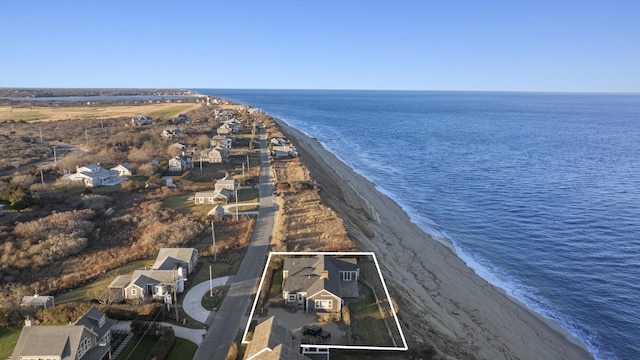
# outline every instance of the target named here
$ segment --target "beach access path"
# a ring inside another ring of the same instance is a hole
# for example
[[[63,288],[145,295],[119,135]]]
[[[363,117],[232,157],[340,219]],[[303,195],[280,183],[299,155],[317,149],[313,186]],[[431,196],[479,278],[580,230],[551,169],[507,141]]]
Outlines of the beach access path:
[[[272,196],[274,187],[267,147],[267,137],[265,128],[260,125],[260,149],[259,208],[256,224],[245,256],[236,275],[229,279],[230,288],[221,306],[216,312],[212,312],[206,321],[209,328],[194,357],[195,360],[214,359],[225,359],[239,329],[243,329],[247,322],[246,315],[250,300],[264,267],[277,212]]]

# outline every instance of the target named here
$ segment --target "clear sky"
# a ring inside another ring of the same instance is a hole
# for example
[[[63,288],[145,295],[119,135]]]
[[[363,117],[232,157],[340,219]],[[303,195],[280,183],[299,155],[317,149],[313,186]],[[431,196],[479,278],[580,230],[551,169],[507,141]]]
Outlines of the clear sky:
[[[472,90],[533,91],[640,92],[640,0],[567,1],[420,0],[406,1],[346,0],[244,1],[240,0],[148,1],[144,0],[80,1],[21,0],[4,2],[0,8],[0,87],[170,87],[203,88]]]

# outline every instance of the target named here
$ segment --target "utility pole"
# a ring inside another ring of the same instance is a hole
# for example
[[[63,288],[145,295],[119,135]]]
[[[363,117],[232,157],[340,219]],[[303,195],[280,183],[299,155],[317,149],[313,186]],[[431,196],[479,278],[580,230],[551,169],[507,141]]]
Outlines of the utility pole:
[[[175,275],[176,269],[174,269],[173,274],[173,288],[174,304],[176,320],[179,324],[178,304],[177,298],[177,294],[176,273]]]
[[[43,170],[41,169],[40,169],[41,181],[41,182],[44,186]]]
[[[40,132],[40,143],[44,142],[43,141],[42,129],[41,127],[39,128]]]
[[[210,288],[210,297],[213,297],[212,286],[212,269],[211,265],[209,265],[210,281],[209,280]]]
[[[54,156],[54,166],[57,162],[57,154],[56,147],[54,144],[53,148]]]
[[[213,250],[214,252],[214,262],[217,262],[216,244],[215,238],[214,225],[213,220],[211,221],[212,233]]]
[[[84,146],[88,147],[88,129],[85,129],[85,135],[86,145]]]
[[[236,209],[236,221],[239,221],[239,215],[238,198],[237,194],[238,192],[236,187],[235,191],[235,195]]]

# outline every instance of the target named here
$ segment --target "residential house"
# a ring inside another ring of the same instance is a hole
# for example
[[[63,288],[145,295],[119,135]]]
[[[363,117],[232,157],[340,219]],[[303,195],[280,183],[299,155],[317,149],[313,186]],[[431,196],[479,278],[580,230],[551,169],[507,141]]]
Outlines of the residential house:
[[[107,317],[93,307],[90,311],[73,324],[67,325],[57,325],[33,326],[30,319],[26,320],[13,352],[11,359],[18,360],[45,359],[70,360],[82,359],[93,360],[104,360],[111,359],[111,329],[116,321]]]
[[[217,133],[219,135],[228,135],[233,134],[233,131],[229,125],[225,123],[219,127],[218,126]]]
[[[233,191],[226,189],[222,189],[213,191],[205,192],[199,192],[195,193],[194,200],[195,205],[203,204],[226,204],[229,200],[233,198]]]
[[[225,147],[218,146],[212,149],[206,149],[200,152],[201,161],[205,161],[211,163],[218,163],[229,162],[229,149]]]
[[[225,209],[220,205],[216,205],[213,209],[209,211],[207,215],[213,216],[214,217],[218,219],[222,219],[224,217],[225,213]]]
[[[230,198],[234,198],[237,187],[235,180],[231,177],[227,175],[223,178],[217,181],[215,185],[215,189],[216,191],[220,191],[224,189],[230,190],[232,193]]]
[[[181,143],[174,143],[169,146],[169,149],[185,150],[187,146]]]
[[[36,293],[32,296],[24,296],[20,303],[20,308],[24,309],[28,309],[49,308],[55,306],[54,297],[52,296],[41,296]]]
[[[210,146],[215,147],[221,146],[226,148],[231,149],[233,144],[235,141],[235,137],[231,136],[220,135],[216,135],[211,138],[210,142]]]
[[[124,177],[133,175],[132,174],[131,167],[129,163],[125,162],[109,169],[112,171],[117,171],[119,177]]]
[[[286,305],[295,306],[308,312],[314,312],[320,316],[335,317],[339,318],[344,299],[358,297],[358,291],[357,282],[359,274],[359,269],[356,259],[323,255],[319,255],[312,257],[299,257],[285,258],[283,266],[283,295]]]
[[[99,164],[90,164],[76,169],[76,173],[63,176],[63,181],[69,184],[75,184],[82,185],[88,188],[103,186],[113,186],[122,182],[123,180],[119,178],[119,172],[102,168]]]
[[[175,288],[176,293],[182,293],[184,290],[184,282],[188,280],[188,277],[194,270],[198,260],[198,253],[197,249],[191,248],[161,248],[155,262],[150,269],[139,270],[135,270],[132,275],[121,275],[115,278],[108,287],[108,291],[118,300],[123,299],[134,299],[163,301],[166,303],[172,303],[172,294]]]
[[[171,139],[179,134],[180,134],[180,130],[176,128],[172,129],[164,129],[161,133],[161,137],[164,139]]]
[[[190,274],[194,271],[198,260],[198,250],[194,248],[161,248],[158,253],[156,261],[152,267],[152,269],[163,270],[170,270],[179,267],[184,270],[182,276],[186,278]]]
[[[191,154],[186,154],[183,152],[182,154],[175,157],[169,160],[168,166],[169,166],[168,170],[174,172],[182,172],[194,168],[193,157]]]
[[[252,339],[247,346],[244,357],[245,360],[257,360],[261,359],[266,360],[284,359],[291,360],[309,360],[309,358],[301,354],[300,344],[292,334],[290,330],[275,321],[275,317],[272,316],[267,319],[255,327]]]
[[[176,117],[171,120],[172,123],[178,125],[176,124],[181,124],[186,123],[189,119],[189,117],[185,114],[180,114],[180,115]]]
[[[297,157],[298,153],[296,147],[288,144],[284,145],[272,145],[271,148],[271,155],[277,158],[290,157]]]
[[[132,118],[132,124],[137,126],[138,125],[151,125],[154,123],[153,122],[152,118],[141,114],[138,117]]]

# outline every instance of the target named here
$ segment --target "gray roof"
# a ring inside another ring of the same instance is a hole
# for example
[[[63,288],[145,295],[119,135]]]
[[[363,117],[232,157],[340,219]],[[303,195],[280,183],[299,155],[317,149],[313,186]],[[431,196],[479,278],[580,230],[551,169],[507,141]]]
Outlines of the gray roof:
[[[132,279],[132,275],[119,275],[110,283],[108,287],[111,288],[123,288],[127,286],[131,281]]]
[[[161,283],[173,285],[177,276],[174,271],[170,270],[135,270],[133,274],[131,283],[143,289],[148,284],[155,285]]]
[[[62,326],[49,325],[45,326],[24,326],[14,350],[12,358],[18,359],[22,356],[41,357],[55,357],[60,356],[61,359],[66,360],[74,359],[84,330],[86,329],[82,326]]]
[[[108,318],[105,314],[101,312],[94,307],[82,317],[76,321],[75,325],[82,325],[96,333],[98,339],[101,339],[106,333],[110,331],[111,327],[116,323],[116,320]]]
[[[251,342],[249,343],[245,352],[245,359],[286,359],[288,360],[309,359],[300,353],[299,344],[294,341],[291,332],[287,328],[276,322],[274,317],[272,316],[256,326]]]
[[[152,267],[152,269],[161,270],[170,270],[174,269],[178,266],[181,266],[185,264],[189,264],[192,258],[197,255],[197,250],[194,248],[161,248],[158,253],[156,261]]]
[[[283,270],[288,271],[288,275],[283,284],[283,290],[288,293],[306,292],[308,297],[322,290],[326,290],[341,298],[340,271],[356,271],[358,267],[356,259],[348,258],[348,259],[322,255],[318,255],[310,258],[301,258],[297,257],[284,259]],[[321,276],[323,271],[328,272],[328,277]]]
[[[47,296],[35,295],[33,296],[24,296],[20,304],[21,307],[45,307],[54,306],[54,296]]]

